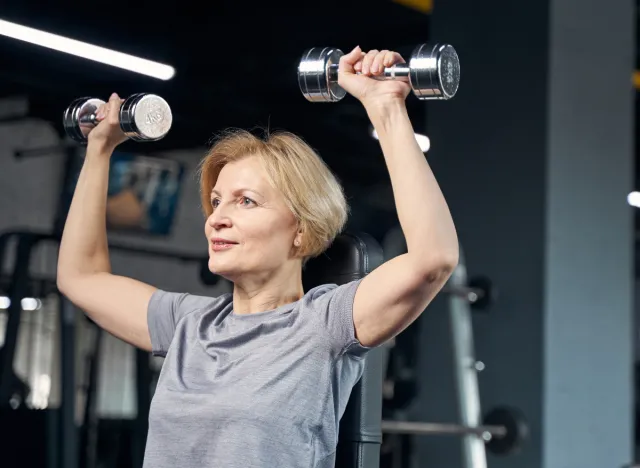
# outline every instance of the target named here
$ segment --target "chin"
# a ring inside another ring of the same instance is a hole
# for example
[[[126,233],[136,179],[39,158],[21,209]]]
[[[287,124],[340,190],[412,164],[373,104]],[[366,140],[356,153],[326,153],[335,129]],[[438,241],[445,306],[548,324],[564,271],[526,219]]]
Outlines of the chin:
[[[239,273],[227,265],[224,264],[228,262],[221,262],[210,257],[208,264],[209,270],[214,274],[222,277],[232,282],[235,276]]]

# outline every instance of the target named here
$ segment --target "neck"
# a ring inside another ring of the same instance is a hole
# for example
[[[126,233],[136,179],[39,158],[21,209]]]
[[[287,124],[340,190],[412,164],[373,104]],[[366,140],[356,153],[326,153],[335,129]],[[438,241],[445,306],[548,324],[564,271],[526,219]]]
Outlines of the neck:
[[[266,274],[240,278],[234,282],[233,297],[233,309],[235,314],[248,314],[266,311],[297,301],[304,295],[301,274],[301,267],[297,265]]]

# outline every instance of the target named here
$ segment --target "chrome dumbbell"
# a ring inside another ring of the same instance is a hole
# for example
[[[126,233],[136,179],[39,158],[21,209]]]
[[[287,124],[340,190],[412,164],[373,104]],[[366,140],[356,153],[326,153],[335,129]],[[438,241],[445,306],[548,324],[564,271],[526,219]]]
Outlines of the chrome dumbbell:
[[[433,45],[421,44],[415,48],[408,63],[397,64],[385,69],[383,74],[373,77],[380,80],[401,80],[409,82],[416,97],[421,100],[444,100],[452,98],[457,92],[460,79],[460,67],[458,55],[453,47],[447,44],[437,44]],[[338,72],[339,60],[344,54],[340,49],[326,47],[324,48],[312,48],[305,51],[298,66],[298,78],[299,86],[306,99],[312,102],[336,102],[341,100],[347,92],[338,85]]]
[[[156,141],[162,139],[170,130],[172,123],[172,114],[170,106],[162,97],[152,94],[139,93],[128,97],[121,106],[119,114],[120,127],[128,138],[135,141]],[[97,124],[96,115],[98,108],[106,102],[96,98],[84,97],[73,101],[64,113],[63,120],[64,129],[69,137],[78,143],[86,144],[88,135]]]

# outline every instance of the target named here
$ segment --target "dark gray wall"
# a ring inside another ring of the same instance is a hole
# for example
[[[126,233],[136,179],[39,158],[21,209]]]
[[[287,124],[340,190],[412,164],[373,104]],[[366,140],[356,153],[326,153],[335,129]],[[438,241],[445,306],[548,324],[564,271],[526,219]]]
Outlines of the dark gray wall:
[[[500,299],[488,315],[474,318],[478,355],[488,366],[480,376],[483,409],[506,403],[523,409],[529,420],[532,438],[520,455],[509,458],[490,457],[490,467],[596,468],[621,466],[632,459],[632,237],[631,210],[624,201],[632,186],[632,82],[635,12],[631,1],[608,3],[606,8],[589,1],[528,2],[453,0],[436,4],[432,20],[432,39],[452,43],[461,54],[461,91],[451,102],[430,103],[428,133],[433,142],[429,158],[452,209],[471,274],[488,274],[501,290]],[[413,416],[440,420],[455,417],[448,339],[442,301],[437,301],[424,317],[423,398],[413,410]],[[424,438],[418,440],[419,466],[440,467],[461,466],[457,440]]]
[[[635,2],[615,0],[602,9],[595,1],[553,0],[550,14],[551,38],[548,109],[545,296],[544,466],[618,466],[629,460],[631,451],[632,415],[631,368],[633,352],[633,256],[632,210],[625,202],[633,183],[633,108],[635,93],[629,81],[635,58]],[[595,73],[594,62],[601,69],[606,73]],[[592,90],[608,88],[611,92],[599,93]]]

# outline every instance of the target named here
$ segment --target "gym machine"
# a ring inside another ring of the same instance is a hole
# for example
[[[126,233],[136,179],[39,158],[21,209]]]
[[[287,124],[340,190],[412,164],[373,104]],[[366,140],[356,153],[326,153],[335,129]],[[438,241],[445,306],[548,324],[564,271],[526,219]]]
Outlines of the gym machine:
[[[75,350],[76,307],[58,293],[59,305],[60,335],[61,399],[59,411],[52,413],[48,419],[46,432],[51,440],[47,442],[47,454],[38,454],[42,458],[47,457],[48,463],[43,468],[96,468],[97,437],[96,396],[97,352],[102,333],[97,326],[97,339],[91,350],[89,370],[89,384],[85,406],[84,424],[81,432],[76,428],[75,417],[76,399]],[[0,410],[9,412],[23,411],[24,402],[32,389],[15,374],[14,364],[22,310],[21,299],[38,294],[33,292],[33,283],[40,284],[39,291],[56,292],[55,278],[33,280],[29,270],[35,249],[46,243],[52,243],[57,246],[61,235],[53,233],[28,231],[8,231],[0,234],[0,266],[10,256],[9,247],[15,245],[13,267],[4,288],[9,301],[4,345],[0,349]],[[136,349],[136,393],[138,412],[134,426],[134,442],[132,448],[132,466],[141,466],[146,435],[152,375],[148,353]],[[218,279],[204,267],[208,259],[206,255],[200,256],[164,250],[157,250],[110,243],[109,250],[193,263],[199,268],[201,281],[207,285],[214,285]],[[24,466],[24,460],[4,459],[8,466]]]
[[[471,310],[486,310],[497,298],[496,290],[489,279],[483,276],[468,279],[464,256],[461,252],[458,266],[441,292],[446,296],[450,326],[456,393],[456,405],[459,409],[460,421],[455,423],[418,422],[394,420],[388,416],[382,422],[383,434],[416,435],[420,436],[449,435],[462,437],[462,459],[464,468],[487,468],[486,450],[499,456],[518,453],[528,437],[529,432],[525,416],[516,408],[504,406],[496,407],[482,417],[477,373],[485,366],[475,358]],[[398,369],[392,369],[397,380],[393,382],[394,392],[398,392],[396,400],[390,400],[391,413],[408,406],[418,392],[415,371]],[[385,248],[390,251],[388,259],[407,251],[403,236],[391,230],[385,241]],[[407,462],[393,457],[392,466],[404,466]],[[415,353],[414,348],[403,352]],[[402,448],[408,441],[402,441]],[[411,332],[409,328],[403,334]]]

